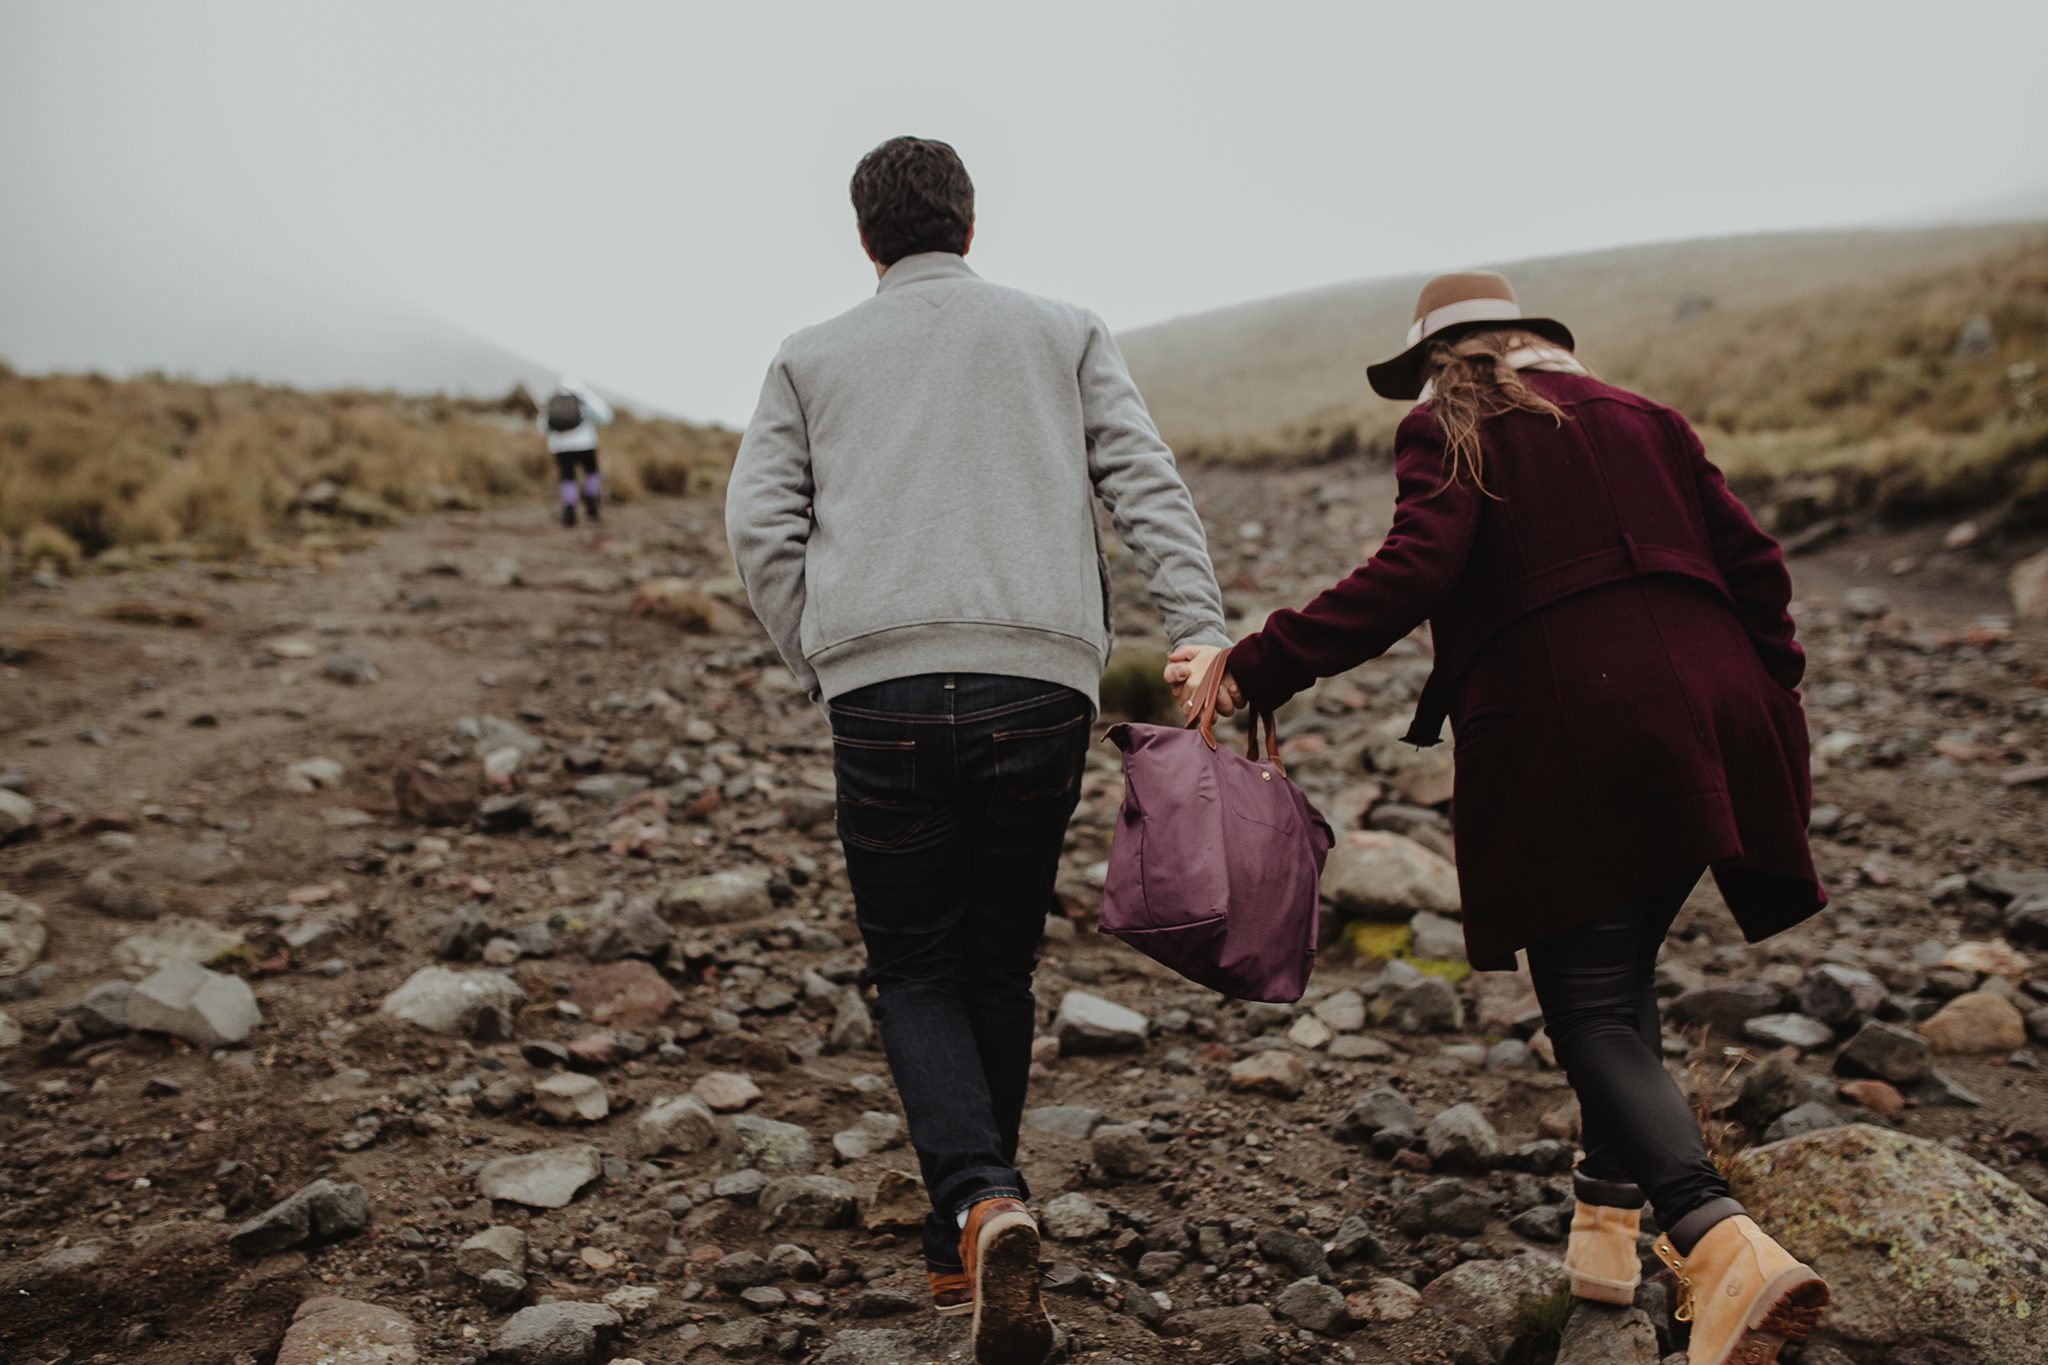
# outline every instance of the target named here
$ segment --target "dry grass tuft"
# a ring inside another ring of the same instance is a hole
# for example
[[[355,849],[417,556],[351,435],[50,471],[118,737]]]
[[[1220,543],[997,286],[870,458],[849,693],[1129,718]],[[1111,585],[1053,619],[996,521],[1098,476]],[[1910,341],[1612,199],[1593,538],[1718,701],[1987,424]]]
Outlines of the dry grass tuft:
[[[211,385],[161,378],[114,381],[95,375],[20,376],[0,365],[0,537],[20,538],[19,562],[32,568],[42,559],[68,570],[88,557],[122,569],[172,555],[224,560],[252,555],[289,557],[345,545],[398,514],[546,497],[555,472],[522,398],[500,402],[351,391],[310,393],[249,383]],[[603,434],[607,493],[623,500],[715,490],[722,487],[738,444],[738,433],[622,414]]]

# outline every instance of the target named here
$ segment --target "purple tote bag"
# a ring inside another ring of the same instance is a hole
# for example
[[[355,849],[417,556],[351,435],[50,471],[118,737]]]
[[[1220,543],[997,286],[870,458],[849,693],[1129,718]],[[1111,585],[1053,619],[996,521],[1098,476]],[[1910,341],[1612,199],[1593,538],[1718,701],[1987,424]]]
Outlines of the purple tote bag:
[[[1272,717],[1265,717],[1267,762],[1260,762],[1257,718],[1244,756],[1217,747],[1213,732],[1216,694],[1224,670],[1219,659],[1202,681],[1188,729],[1120,723],[1106,735],[1122,751],[1126,786],[1109,856],[1100,928],[1191,980],[1238,999],[1284,1002],[1299,1000],[1308,982],[1316,947],[1320,873],[1333,840],[1331,828],[1279,766]]]

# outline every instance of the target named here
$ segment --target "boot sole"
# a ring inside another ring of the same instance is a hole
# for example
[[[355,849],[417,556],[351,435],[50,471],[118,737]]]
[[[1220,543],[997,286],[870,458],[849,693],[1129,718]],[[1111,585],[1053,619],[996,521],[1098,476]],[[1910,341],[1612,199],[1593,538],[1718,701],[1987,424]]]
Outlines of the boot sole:
[[[1586,1300],[1620,1306],[1631,1306],[1634,1302],[1634,1285],[1624,1288],[1607,1285],[1596,1281],[1572,1277],[1569,1284],[1569,1292],[1575,1297]]]
[[[1776,1365],[1783,1347],[1803,1343],[1817,1324],[1829,1302],[1829,1287],[1808,1267],[1796,1264],[1773,1277],[1759,1292],[1745,1320],[1743,1332],[1717,1361],[1703,1361],[1700,1365]]]
[[[981,1229],[975,1271],[972,1340],[975,1365],[1043,1365],[1053,1346],[1053,1330],[1040,1295],[1040,1244],[1037,1229],[1027,1213],[1008,1212],[996,1215]]]

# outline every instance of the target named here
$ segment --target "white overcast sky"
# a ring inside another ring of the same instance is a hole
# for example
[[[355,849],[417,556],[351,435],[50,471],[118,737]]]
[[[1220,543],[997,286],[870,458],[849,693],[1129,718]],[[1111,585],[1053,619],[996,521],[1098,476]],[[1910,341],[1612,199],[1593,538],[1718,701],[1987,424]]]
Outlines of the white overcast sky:
[[[1093,306],[1117,329],[1336,281],[1660,239],[1935,217],[2048,189],[2048,7],[2039,0],[1456,3],[731,3],[101,3],[0,0],[0,274],[50,285],[102,267],[110,280],[185,269],[188,248],[306,289],[401,307],[683,415],[743,423],[780,337],[859,302],[874,284],[854,237],[845,183],[863,151],[899,132],[952,141],[978,184],[979,230],[970,261],[987,277]]]

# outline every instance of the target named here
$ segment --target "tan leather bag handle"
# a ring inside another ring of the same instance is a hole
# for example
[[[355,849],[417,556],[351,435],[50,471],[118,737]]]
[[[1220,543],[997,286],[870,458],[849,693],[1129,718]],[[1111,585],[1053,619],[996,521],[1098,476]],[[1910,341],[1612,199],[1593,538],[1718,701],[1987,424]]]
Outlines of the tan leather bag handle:
[[[1193,698],[1193,707],[1184,728],[1198,728],[1204,740],[1213,752],[1217,747],[1214,731],[1217,714],[1217,702],[1228,658],[1226,653],[1217,658],[1198,685]],[[1255,762],[1262,761],[1259,740],[1259,721],[1263,720],[1267,751],[1265,757],[1276,770],[1280,770],[1276,722],[1272,712],[1255,712],[1246,743],[1246,757]]]

